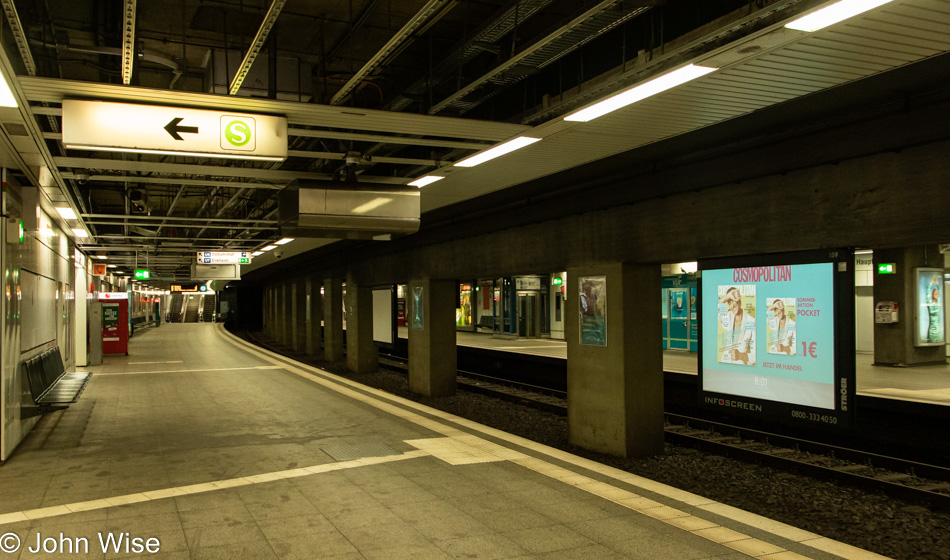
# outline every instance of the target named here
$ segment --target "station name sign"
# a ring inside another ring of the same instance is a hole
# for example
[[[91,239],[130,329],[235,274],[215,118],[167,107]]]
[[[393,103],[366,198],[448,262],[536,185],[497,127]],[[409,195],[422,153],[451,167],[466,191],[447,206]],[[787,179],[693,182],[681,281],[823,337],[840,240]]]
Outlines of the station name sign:
[[[201,251],[197,253],[197,264],[249,264],[251,261],[250,253],[246,252],[217,252]]]
[[[106,151],[122,151],[142,153],[168,153],[186,155],[214,155],[218,157],[280,161],[287,158],[287,117],[222,111],[84,100],[64,100],[62,105],[63,143],[67,148]]]

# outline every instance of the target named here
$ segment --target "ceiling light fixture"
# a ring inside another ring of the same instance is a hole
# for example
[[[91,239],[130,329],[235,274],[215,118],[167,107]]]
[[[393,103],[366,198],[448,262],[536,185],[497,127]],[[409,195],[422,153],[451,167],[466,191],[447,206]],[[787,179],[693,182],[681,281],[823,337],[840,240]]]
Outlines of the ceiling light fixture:
[[[0,70],[0,106],[15,108],[19,106],[14,95],[4,75]]]
[[[804,16],[785,25],[786,28],[808,32],[813,32],[873,9],[893,0],[841,0]]]
[[[269,251],[273,249],[277,248],[277,245],[273,244],[275,245],[269,245],[261,248],[260,251]]]
[[[116,268],[117,265],[113,264],[109,264],[108,263],[107,268]]]
[[[283,238],[275,242],[275,245],[283,245],[288,243],[294,240],[294,238]]]
[[[513,139],[463,160],[453,164],[457,167],[472,167],[504,155],[539,141],[542,139],[538,138],[521,136]]]
[[[88,234],[86,230],[82,228],[73,228],[72,231],[75,237],[80,238],[87,238]]]
[[[63,219],[69,220],[73,220],[77,219],[77,215],[73,209],[69,207],[55,207],[56,210]]]
[[[415,186],[421,188],[440,180],[445,178],[441,176],[427,175],[407,184],[410,186]]]
[[[714,71],[718,68],[690,64],[655,78],[566,116],[564,120],[574,122],[588,122],[601,116],[703,76]]]
[[[252,253],[251,254],[252,257],[258,256],[264,253],[262,252],[264,251],[256,251]]]

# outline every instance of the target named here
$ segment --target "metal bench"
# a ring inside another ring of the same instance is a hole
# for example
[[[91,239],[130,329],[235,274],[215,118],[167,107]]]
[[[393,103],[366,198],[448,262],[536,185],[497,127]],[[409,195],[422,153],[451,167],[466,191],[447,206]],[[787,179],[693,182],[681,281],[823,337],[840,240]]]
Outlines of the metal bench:
[[[66,372],[64,366],[59,347],[55,347],[26,361],[24,366],[28,379],[33,400],[38,406],[41,413],[64,409],[70,404],[75,403],[91,377],[92,373],[79,371],[71,372]]]
[[[484,315],[480,317],[476,328],[482,329],[480,328],[488,329],[494,332],[494,316],[488,315]]]

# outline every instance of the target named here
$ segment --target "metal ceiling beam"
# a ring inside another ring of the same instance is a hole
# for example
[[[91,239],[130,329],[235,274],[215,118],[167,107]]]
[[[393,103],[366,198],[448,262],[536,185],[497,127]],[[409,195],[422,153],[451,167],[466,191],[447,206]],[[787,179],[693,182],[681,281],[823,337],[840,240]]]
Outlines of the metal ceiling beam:
[[[267,12],[261,25],[250,46],[229,87],[229,95],[236,95],[246,77],[260,51],[263,47],[286,1],[287,0],[273,0]]]
[[[479,150],[495,144],[488,142],[467,142],[446,140],[413,138],[402,136],[397,136],[351,133],[346,133],[331,131],[294,128],[288,128],[288,135],[319,138],[348,140],[381,143],[424,146],[435,147],[460,148]]]
[[[276,182],[288,182],[298,179],[333,180],[333,174],[243,167],[213,166],[197,164],[183,164],[73,157],[53,157],[56,167],[87,169],[107,169],[121,171],[129,171],[176,174],[203,176],[242,177],[272,180]],[[367,177],[366,181],[393,184],[404,184],[408,178],[392,177]]]
[[[60,103],[67,98],[83,98],[156,105],[165,105],[224,111],[285,115],[291,125],[306,126],[318,126],[335,129],[368,131],[444,138],[477,140],[493,143],[511,138],[529,129],[525,125],[478,120],[394,112],[382,110],[358,109],[289,101],[156,89],[122,85],[61,80],[49,78],[18,76],[20,88],[28,101]]]
[[[130,175],[90,175],[87,181],[106,182],[135,183],[142,184],[186,186],[226,186],[252,189],[279,190],[284,188],[284,184],[276,184],[255,182],[214,180],[205,180],[148,176]],[[64,179],[76,179],[76,174],[64,171],[60,173]]]
[[[0,4],[5,14],[13,36],[27,72],[31,76],[36,75],[36,65],[30,50],[27,38],[21,23],[13,0],[0,0]]]
[[[378,4],[380,0],[370,0],[363,9],[361,13],[344,36],[335,44],[321,61],[321,65],[325,68],[328,62],[333,60],[339,51],[358,31]]]
[[[504,37],[549,4],[553,0],[516,0],[496,13],[488,23],[483,25],[462,43],[443,58],[427,73],[406,89],[391,102],[390,107],[392,111],[400,111],[411,105],[413,96],[421,96],[430,89],[448,80],[457,74],[462,66],[483,52],[486,45],[498,45]]]
[[[178,217],[156,216],[130,216],[119,214],[90,213],[81,215],[83,218],[137,220],[148,221],[156,221],[173,220],[179,222],[197,222],[202,223],[206,222],[227,223],[235,223],[240,224],[244,223],[261,224],[268,224],[277,225],[277,220],[245,218],[247,219],[233,218],[200,218]]]
[[[483,85],[497,79],[501,75],[519,64],[524,64],[529,57],[565,36],[575,32],[588,20],[597,16],[606,11],[614,8],[619,0],[602,0],[564,25],[493,68],[432,107],[428,112],[431,115],[437,114],[451,105],[467,96]],[[656,1],[638,2],[643,7],[637,8],[622,17],[621,22],[647,10]],[[571,49],[565,50],[548,62],[552,62],[570,50],[584,42],[575,42]]]
[[[413,165],[440,166],[445,163],[450,163],[445,161],[425,159],[375,156],[372,159],[372,163],[383,163],[399,165]],[[288,155],[294,157],[302,157],[314,159],[342,160],[346,157],[347,153],[305,151],[295,150],[289,150]]]
[[[123,14],[123,35],[122,58],[122,81],[124,85],[130,85],[133,69],[133,64],[135,56],[135,40],[134,36],[137,0],[125,0]]]
[[[352,94],[368,75],[374,72],[381,66],[424,26],[432,18],[448,5],[453,5],[457,0],[429,0],[383,47],[352,76],[330,100],[330,105],[340,105],[347,101]]]
[[[248,226],[240,224],[219,225],[201,224],[166,223],[162,227],[198,229],[196,228],[219,229],[230,229],[243,228],[249,230],[273,230],[277,229],[277,225],[271,226]],[[107,221],[86,221],[87,224],[106,225],[123,225],[123,222]],[[129,224],[141,227],[155,224],[146,224]]]

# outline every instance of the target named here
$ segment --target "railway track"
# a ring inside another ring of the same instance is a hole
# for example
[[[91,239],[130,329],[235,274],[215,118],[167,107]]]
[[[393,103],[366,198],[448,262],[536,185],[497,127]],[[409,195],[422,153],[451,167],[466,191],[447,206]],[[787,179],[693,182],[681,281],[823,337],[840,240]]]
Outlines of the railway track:
[[[829,480],[870,491],[880,492],[893,497],[950,511],[950,469],[938,466],[882,455],[676,414],[666,413],[665,439],[670,443],[764,464],[778,469],[797,472],[822,480]],[[465,389],[561,415],[567,415],[567,392],[460,370],[457,383]],[[404,357],[380,353],[380,366],[402,374],[408,374],[408,362]],[[273,351],[299,360],[298,355],[267,341],[248,335],[252,341]]]

